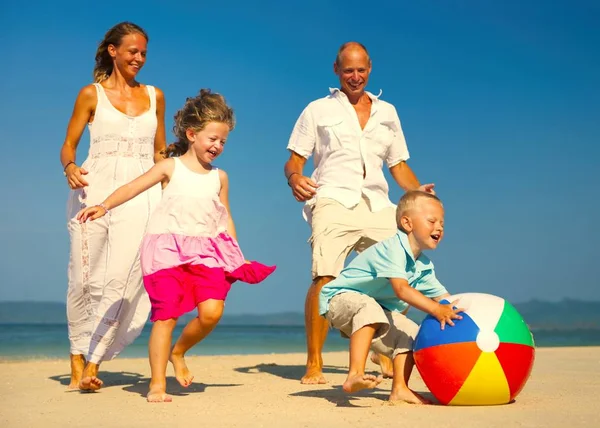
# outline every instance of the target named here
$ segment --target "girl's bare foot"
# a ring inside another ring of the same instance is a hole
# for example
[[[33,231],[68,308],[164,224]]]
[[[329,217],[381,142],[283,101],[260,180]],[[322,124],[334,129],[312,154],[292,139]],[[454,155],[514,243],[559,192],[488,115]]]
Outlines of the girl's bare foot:
[[[92,363],[88,363],[83,371],[81,380],[79,383],[79,389],[83,391],[95,391],[101,388],[103,384],[102,380],[97,377],[99,365]]]
[[[419,394],[407,388],[399,390],[395,391],[392,391],[389,400],[391,402],[403,402],[413,404],[432,404],[432,402],[426,399]]]
[[[386,357],[383,358],[378,354],[374,352],[371,352],[370,359],[373,363],[379,365],[383,378],[393,378],[393,364],[392,360]]]
[[[165,384],[152,384],[151,382],[150,386],[149,391],[147,395],[147,401],[152,403],[165,402],[172,402],[172,397],[166,393],[166,388]]]
[[[191,384],[194,377],[187,367],[185,360],[183,355],[179,355],[171,353],[169,360],[173,365],[175,373],[175,377],[182,387],[187,387]]]
[[[82,378],[83,373],[86,362],[84,356],[80,354],[75,355],[71,353],[70,357],[71,373],[71,378],[70,383],[67,388],[69,390],[75,390],[79,389],[79,385]]]
[[[349,375],[343,385],[343,390],[348,393],[351,393],[359,391],[363,389],[371,389],[376,387],[383,380],[382,376],[377,376],[365,374],[359,374]]]

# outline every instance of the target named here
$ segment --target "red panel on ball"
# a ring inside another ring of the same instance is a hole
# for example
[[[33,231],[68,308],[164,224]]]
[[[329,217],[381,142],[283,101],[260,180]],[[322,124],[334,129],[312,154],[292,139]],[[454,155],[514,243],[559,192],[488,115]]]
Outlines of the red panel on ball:
[[[448,404],[460,389],[480,356],[481,351],[475,342],[464,342],[435,346],[422,349],[414,353],[414,356],[417,368],[424,382],[432,393],[441,404]]]
[[[520,344],[508,343],[501,343],[495,353],[504,371],[510,390],[510,397],[511,401],[520,393],[530,375],[533,365],[535,353],[535,349],[530,346]]]

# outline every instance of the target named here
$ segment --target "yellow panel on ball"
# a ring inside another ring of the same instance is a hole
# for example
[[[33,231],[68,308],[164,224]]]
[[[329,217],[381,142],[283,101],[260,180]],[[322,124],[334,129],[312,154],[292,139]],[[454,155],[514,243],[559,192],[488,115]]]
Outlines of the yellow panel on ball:
[[[510,389],[506,377],[498,359],[494,352],[482,352],[474,367],[461,388],[449,404],[452,405],[486,405],[505,404],[509,402],[510,398]]]

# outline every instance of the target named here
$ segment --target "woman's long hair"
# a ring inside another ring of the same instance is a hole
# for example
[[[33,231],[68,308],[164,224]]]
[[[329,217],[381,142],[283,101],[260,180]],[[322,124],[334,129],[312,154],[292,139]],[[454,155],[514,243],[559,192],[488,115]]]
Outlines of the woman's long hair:
[[[141,34],[148,42],[149,40],[148,35],[142,28],[135,24],[130,22],[121,22],[108,30],[103,39],[99,44],[96,52],[95,61],[95,66],[93,72],[93,78],[95,83],[101,82],[107,79],[111,74],[113,70],[113,60],[108,52],[108,46],[112,44],[117,47],[121,44],[123,37],[124,37],[130,34]]]

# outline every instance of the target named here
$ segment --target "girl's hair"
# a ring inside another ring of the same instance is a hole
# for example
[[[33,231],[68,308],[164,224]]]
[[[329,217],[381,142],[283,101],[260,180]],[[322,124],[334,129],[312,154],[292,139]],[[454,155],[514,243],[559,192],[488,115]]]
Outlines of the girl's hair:
[[[121,22],[108,30],[103,39],[98,46],[95,57],[95,66],[93,72],[93,78],[95,83],[101,82],[107,79],[111,74],[113,70],[113,60],[108,52],[108,46],[112,44],[117,47],[121,44],[123,37],[132,34],[141,34],[148,42],[149,40],[148,35],[142,28],[135,24],[130,22]]]
[[[230,131],[234,129],[235,123],[233,109],[227,105],[224,97],[217,93],[213,93],[208,89],[201,89],[199,93],[196,97],[187,98],[184,106],[175,114],[173,132],[177,138],[177,141],[166,148],[166,157],[175,157],[180,156],[187,152],[189,145],[189,141],[186,135],[187,129],[192,129],[196,132],[200,131],[205,128],[208,123],[213,122],[219,122],[228,125]]]

